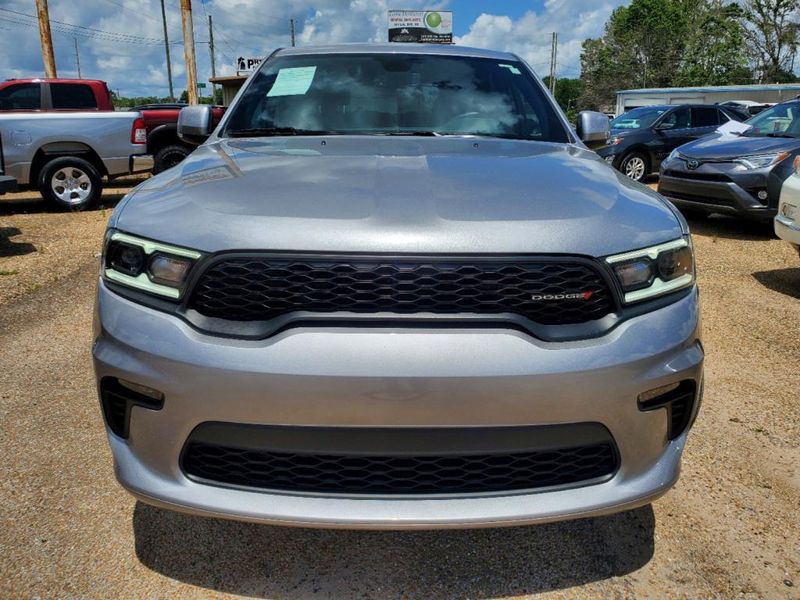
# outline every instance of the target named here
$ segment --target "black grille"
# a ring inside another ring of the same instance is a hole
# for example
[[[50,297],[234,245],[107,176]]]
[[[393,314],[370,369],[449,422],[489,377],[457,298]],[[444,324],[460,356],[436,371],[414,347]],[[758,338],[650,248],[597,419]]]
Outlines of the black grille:
[[[396,456],[305,454],[244,449],[189,441],[183,457],[183,468],[188,475],[211,482],[256,488],[302,492],[365,494],[442,494],[512,491],[575,484],[608,476],[616,470],[617,460],[615,450],[611,442],[569,448],[500,454]]]
[[[685,179],[701,181],[724,182],[728,182],[732,181],[729,176],[721,173],[701,173],[690,171],[680,171],[668,169],[664,171],[664,175],[681,179]]]
[[[387,312],[393,313],[490,314],[513,313],[545,325],[575,324],[600,319],[614,310],[611,293],[604,279],[589,261],[511,259],[505,260],[454,259],[447,260],[342,258],[328,258],[229,257],[214,262],[201,274],[190,297],[189,306],[205,316],[238,321],[263,321],[295,311],[372,313]]]
[[[670,190],[660,190],[660,193],[664,195],[668,198],[672,198],[707,204],[723,206],[729,206],[733,205],[733,201],[729,198],[713,197],[701,191],[698,193],[687,193],[677,192]]]

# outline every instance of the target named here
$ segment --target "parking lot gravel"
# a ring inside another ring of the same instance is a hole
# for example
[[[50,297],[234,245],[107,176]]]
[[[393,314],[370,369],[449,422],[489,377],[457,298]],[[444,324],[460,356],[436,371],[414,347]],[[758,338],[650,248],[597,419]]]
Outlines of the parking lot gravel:
[[[541,594],[552,598],[800,598],[800,557],[800,258],[766,228],[719,216],[692,222],[698,264],[707,357],[705,401],[685,453],[682,479],[672,491],[649,507],[613,516],[546,525],[492,530],[409,532],[329,531],[272,527],[187,516],[137,503],[116,484],[95,392],[90,359],[92,306],[102,234],[110,211],[103,208],[76,214],[52,212],[30,195],[0,196],[0,453],[3,463],[0,497],[0,598],[202,598],[235,595],[262,598],[509,598]],[[113,206],[131,182],[108,189],[104,203]]]

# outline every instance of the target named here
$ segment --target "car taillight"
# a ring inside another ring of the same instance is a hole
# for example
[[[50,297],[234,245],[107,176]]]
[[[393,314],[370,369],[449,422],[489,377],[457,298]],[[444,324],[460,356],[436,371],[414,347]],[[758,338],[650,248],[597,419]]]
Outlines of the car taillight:
[[[140,117],[134,120],[131,133],[131,143],[136,144],[146,144],[147,136],[144,119]]]
[[[800,155],[794,158],[793,165],[795,171],[799,176],[800,174]]]

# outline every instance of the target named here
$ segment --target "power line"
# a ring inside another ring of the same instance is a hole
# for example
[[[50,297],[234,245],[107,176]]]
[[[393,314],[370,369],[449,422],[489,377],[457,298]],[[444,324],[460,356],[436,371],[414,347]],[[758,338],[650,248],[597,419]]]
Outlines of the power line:
[[[108,31],[95,28],[66,22],[55,19],[50,19],[50,22],[62,27],[85,31],[87,36],[92,35],[90,34],[114,37],[119,39],[119,41],[128,40],[132,42],[145,43],[162,43],[163,40],[156,38],[152,38],[119,32]],[[0,7],[0,11],[32,19],[38,20],[38,16],[14,10]]]
[[[122,3],[115,0],[104,0],[109,3],[117,6],[123,10],[129,12],[138,16],[143,16],[158,22],[160,19],[153,16],[149,13],[138,10],[128,8]]]

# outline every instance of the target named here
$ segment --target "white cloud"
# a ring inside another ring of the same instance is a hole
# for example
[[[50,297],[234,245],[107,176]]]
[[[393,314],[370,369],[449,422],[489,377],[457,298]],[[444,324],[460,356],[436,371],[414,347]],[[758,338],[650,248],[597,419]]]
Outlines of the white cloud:
[[[542,12],[528,11],[515,21],[504,15],[481,14],[473,23],[466,34],[457,38],[456,42],[464,45],[509,51],[517,54],[525,60],[542,76],[549,75],[549,70],[552,32],[558,32],[558,76],[575,77],[579,76],[581,44],[586,37],[597,37],[602,34],[605,23],[613,8],[626,2],[619,0],[547,0]]]
[[[384,41],[386,37],[386,9],[398,3],[385,0],[204,0],[193,0],[198,79],[205,81],[210,75],[207,14],[213,14],[218,74],[232,74],[237,55],[266,55],[277,47],[289,45],[289,18],[295,18],[298,45]],[[49,0],[58,70],[61,76],[77,76],[73,36],[78,38],[83,77],[105,79],[111,87],[125,95],[167,95],[166,63],[159,0]],[[586,37],[599,35],[612,8],[622,0],[547,0],[541,12],[529,11],[516,20],[503,15],[481,14],[458,41],[463,44],[514,51],[529,61],[539,73],[546,74],[549,61],[550,31],[559,31],[559,62],[561,75],[577,76],[581,41]],[[43,72],[36,20],[6,11],[36,15],[32,0],[0,0],[0,29],[0,77],[42,76]],[[166,0],[173,72],[176,94],[186,87],[179,0]],[[451,8],[458,13],[458,0],[403,0],[402,8]],[[74,36],[64,32],[56,20],[87,27]],[[109,37],[94,30],[123,34],[126,41],[103,39]]]

